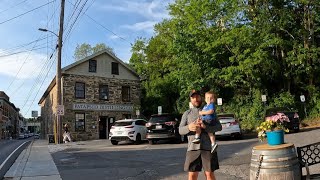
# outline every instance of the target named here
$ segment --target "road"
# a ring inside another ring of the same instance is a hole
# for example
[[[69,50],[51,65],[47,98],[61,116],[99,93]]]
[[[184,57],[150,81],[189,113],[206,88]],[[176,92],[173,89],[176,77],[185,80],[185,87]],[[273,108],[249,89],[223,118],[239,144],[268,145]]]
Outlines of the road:
[[[22,144],[27,141],[29,141],[32,139],[24,139],[20,140],[0,140],[0,165],[2,165],[3,164],[3,166],[4,167],[0,168],[0,180],[2,177],[8,169],[13,163],[14,161],[24,148],[27,144],[17,151],[16,152],[16,153],[12,155],[8,161],[7,160],[5,164],[2,163],[7,159],[7,158],[14,150]]]
[[[167,142],[162,142],[161,144],[151,145],[145,143],[140,145],[136,145],[123,143],[117,146],[113,146],[108,140],[98,140],[94,141],[80,142],[56,146],[54,145],[50,146],[50,150],[57,166],[62,179],[97,179],[120,180],[144,180],[165,179],[163,180],[187,179],[187,173],[183,172],[183,166],[187,144],[171,144]],[[230,180],[249,179],[249,173],[252,147],[261,144],[255,136],[248,136],[241,140],[220,139],[218,143],[219,145],[218,150],[220,169],[215,172],[217,179],[222,180],[226,179]],[[319,139],[310,137],[320,137],[320,129],[315,129],[293,134],[286,134],[285,139],[286,142],[294,143],[296,147],[319,141]],[[199,179],[204,179],[202,173]],[[320,168],[315,166],[314,170]]]

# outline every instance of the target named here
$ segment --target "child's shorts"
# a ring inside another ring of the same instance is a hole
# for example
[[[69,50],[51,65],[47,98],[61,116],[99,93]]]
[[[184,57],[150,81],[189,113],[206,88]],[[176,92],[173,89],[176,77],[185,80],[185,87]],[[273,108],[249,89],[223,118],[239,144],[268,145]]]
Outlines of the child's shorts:
[[[216,119],[207,119],[205,120],[202,121],[206,124],[205,125],[215,126],[216,124]]]

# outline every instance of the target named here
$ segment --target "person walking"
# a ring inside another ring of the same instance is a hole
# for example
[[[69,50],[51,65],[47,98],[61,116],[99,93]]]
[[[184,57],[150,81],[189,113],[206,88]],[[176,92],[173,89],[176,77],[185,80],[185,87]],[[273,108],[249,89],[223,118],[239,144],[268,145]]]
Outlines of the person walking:
[[[69,131],[69,127],[67,123],[64,125],[64,127],[63,142],[66,143],[67,143],[67,139],[70,143],[72,141],[71,138],[70,132]]]
[[[195,90],[192,90],[189,95],[191,103],[193,107],[188,110],[184,112],[179,127],[179,131],[180,135],[188,135],[188,145],[184,167],[184,170],[188,172],[188,180],[197,180],[199,172],[203,169],[207,180],[215,180],[214,170],[219,169],[218,157],[217,152],[211,153],[211,142],[208,133],[214,133],[222,130],[222,126],[218,120],[215,126],[208,126],[203,123],[199,117],[199,113],[202,102],[200,92]],[[191,142],[195,139],[195,132],[201,128],[200,141],[199,145]]]

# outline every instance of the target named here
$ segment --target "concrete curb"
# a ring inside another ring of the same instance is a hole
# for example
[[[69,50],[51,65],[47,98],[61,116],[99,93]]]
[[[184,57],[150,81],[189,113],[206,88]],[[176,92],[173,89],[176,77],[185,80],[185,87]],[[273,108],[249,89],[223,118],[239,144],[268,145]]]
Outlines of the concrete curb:
[[[6,174],[6,173],[14,163],[21,153],[25,148],[26,146],[30,144],[31,141],[27,141],[25,142],[15,149],[0,166],[0,179],[3,179],[5,174]]]

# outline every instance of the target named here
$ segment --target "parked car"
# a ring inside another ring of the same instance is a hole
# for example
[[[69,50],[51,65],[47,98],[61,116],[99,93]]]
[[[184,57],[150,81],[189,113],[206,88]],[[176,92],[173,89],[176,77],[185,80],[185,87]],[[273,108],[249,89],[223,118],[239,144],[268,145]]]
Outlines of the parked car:
[[[271,116],[276,114],[277,113],[284,113],[289,118],[290,122],[285,122],[285,126],[291,131],[298,132],[300,129],[300,119],[298,113],[295,111],[294,111],[287,107],[273,107],[275,108],[270,108],[266,110],[266,111],[264,119],[268,116]]]
[[[158,115],[160,114],[151,115],[151,117],[146,125],[147,129],[147,135],[146,137],[149,143],[150,144],[154,144],[158,141],[160,140],[169,139],[179,143],[183,140],[182,139],[179,133],[178,126],[179,128],[179,120],[172,114],[165,113],[163,114]]]
[[[19,139],[24,139],[25,137],[24,133],[19,133]]]
[[[240,124],[240,121],[237,119],[236,118],[234,114],[230,113],[227,113],[223,114],[219,114],[217,115],[218,119],[220,122],[222,126],[222,130],[215,133],[216,136],[228,136],[237,139],[241,139],[242,137],[242,132]]]
[[[34,135],[34,139],[39,139],[40,135],[41,134],[35,133]]]
[[[142,140],[146,140],[146,134],[147,130],[145,126],[146,125],[147,121],[143,119],[123,119],[125,120],[120,120],[116,121],[114,125],[112,126],[110,130],[109,137],[110,140],[113,145],[117,145],[119,141],[134,141],[136,145],[137,144],[140,144]]]

